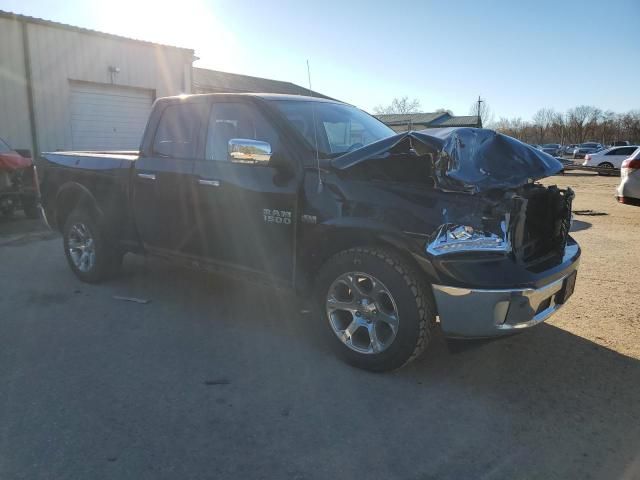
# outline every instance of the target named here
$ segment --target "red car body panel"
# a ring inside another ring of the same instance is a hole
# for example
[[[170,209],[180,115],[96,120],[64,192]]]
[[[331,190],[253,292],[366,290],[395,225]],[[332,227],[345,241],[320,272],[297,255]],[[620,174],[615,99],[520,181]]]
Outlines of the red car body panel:
[[[29,167],[32,165],[31,159],[25,158],[15,152],[8,152],[6,153],[0,153],[0,171],[12,171]]]

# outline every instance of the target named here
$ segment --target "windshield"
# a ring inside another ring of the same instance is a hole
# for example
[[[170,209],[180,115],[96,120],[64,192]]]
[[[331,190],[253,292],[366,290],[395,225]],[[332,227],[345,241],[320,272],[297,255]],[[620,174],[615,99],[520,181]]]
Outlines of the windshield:
[[[334,158],[343,154],[379,140],[395,135],[394,131],[370,115],[352,106],[336,103],[312,101],[286,100],[277,100],[272,101],[290,124],[306,141],[312,150],[316,143],[316,135],[319,155],[325,158]],[[314,118],[316,127],[315,136],[313,131]]]

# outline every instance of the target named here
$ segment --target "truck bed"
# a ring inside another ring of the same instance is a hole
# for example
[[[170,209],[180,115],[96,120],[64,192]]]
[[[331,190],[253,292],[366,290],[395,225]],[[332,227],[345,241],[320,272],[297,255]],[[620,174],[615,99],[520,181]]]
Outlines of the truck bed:
[[[54,228],[62,229],[65,217],[86,192],[93,196],[107,218],[114,219],[124,228],[125,232],[120,234],[120,238],[127,238],[131,236],[131,213],[129,204],[131,168],[139,155],[138,151],[61,151],[42,153],[37,166],[41,171],[40,186],[42,202],[49,221]]]

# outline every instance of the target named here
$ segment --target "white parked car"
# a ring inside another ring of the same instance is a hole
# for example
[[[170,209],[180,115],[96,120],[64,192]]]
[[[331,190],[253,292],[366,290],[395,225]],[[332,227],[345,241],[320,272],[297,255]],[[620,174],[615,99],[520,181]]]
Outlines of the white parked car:
[[[587,154],[583,163],[583,166],[596,166],[610,168],[620,168],[623,162],[638,149],[638,146],[621,146],[619,147],[614,147]]]
[[[622,162],[621,169],[621,182],[617,189],[617,200],[621,203],[640,206],[640,148],[638,148],[633,155]]]

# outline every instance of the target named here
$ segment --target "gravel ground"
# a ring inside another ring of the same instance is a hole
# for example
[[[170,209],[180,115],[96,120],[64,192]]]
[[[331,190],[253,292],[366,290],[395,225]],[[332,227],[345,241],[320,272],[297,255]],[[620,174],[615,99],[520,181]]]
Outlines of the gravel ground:
[[[569,308],[560,311],[549,323],[581,337],[635,359],[640,359],[640,299],[638,295],[638,273],[640,269],[640,208],[617,203],[614,194],[620,178],[573,172],[561,177],[548,178],[545,183],[571,187],[576,193],[573,235],[582,247],[582,260],[575,292]]]
[[[576,291],[570,302],[547,323],[520,335],[496,341],[449,344],[437,335],[424,358],[397,372],[378,376],[351,368],[336,360],[318,336],[317,326],[310,316],[301,314],[290,294],[173,267],[159,261],[127,256],[122,278],[97,286],[82,284],[69,272],[58,238],[25,219],[0,224],[0,479],[163,479],[314,478],[429,479],[441,478],[640,479],[640,365],[639,300],[634,283],[640,264],[637,246],[640,230],[640,209],[616,204],[612,196],[618,179],[572,174],[548,180],[577,190],[576,210],[590,210],[607,215],[576,215],[575,236],[583,246],[583,258]],[[114,294],[150,299],[143,305],[113,299]]]

